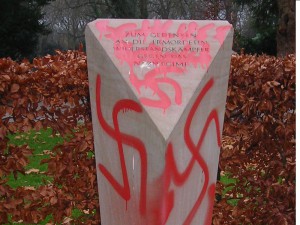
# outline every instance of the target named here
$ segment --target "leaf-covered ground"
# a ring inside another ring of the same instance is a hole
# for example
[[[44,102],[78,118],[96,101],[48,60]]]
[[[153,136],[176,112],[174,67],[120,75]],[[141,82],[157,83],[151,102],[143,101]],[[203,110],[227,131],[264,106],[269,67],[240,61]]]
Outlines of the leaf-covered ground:
[[[234,186],[226,195],[233,199],[239,199],[237,205],[233,206],[227,203],[226,198],[215,204],[213,224],[295,224],[295,56],[290,56],[279,58],[266,56],[234,55],[231,62],[231,71],[228,92],[223,138],[223,143],[220,160],[220,169],[231,174],[236,181]],[[218,192],[223,189],[222,183],[218,183]]]

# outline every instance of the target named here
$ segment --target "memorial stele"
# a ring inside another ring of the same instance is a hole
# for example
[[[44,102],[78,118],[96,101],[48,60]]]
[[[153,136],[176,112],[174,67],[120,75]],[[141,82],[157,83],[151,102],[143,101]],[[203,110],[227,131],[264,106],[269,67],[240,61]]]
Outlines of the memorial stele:
[[[211,224],[219,157],[231,56],[232,52],[233,28],[227,21],[165,20],[98,19],[88,24],[86,30],[86,39],[89,81],[98,185],[101,219],[101,225],[193,225]]]

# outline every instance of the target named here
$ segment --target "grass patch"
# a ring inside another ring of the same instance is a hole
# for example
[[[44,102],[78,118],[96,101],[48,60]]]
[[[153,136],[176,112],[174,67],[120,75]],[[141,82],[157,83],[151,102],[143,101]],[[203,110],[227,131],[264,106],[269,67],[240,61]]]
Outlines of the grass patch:
[[[38,223],[40,225],[45,225],[50,222],[51,219],[53,219],[53,216],[52,215],[48,215],[45,219],[45,220]],[[18,221],[20,222],[11,222],[3,224],[4,225],[24,225],[25,223],[22,221]],[[27,223],[25,224],[28,225],[37,225],[35,224]],[[13,220],[12,219],[10,215],[9,216],[9,221]]]
[[[232,175],[228,173],[223,173],[220,178],[220,182],[222,182],[225,186],[224,190],[222,192],[222,198],[223,198],[227,199],[227,203],[233,206],[236,206],[239,200],[240,199],[229,199],[227,193],[227,192],[231,190],[235,187],[237,180],[234,178],[232,178]]]
[[[225,173],[222,175],[221,174],[220,181],[221,182],[227,187],[222,191],[222,195],[225,195],[228,191],[233,189],[235,184],[236,184],[236,179],[234,178],[232,178],[231,174]]]
[[[45,174],[48,168],[48,164],[41,164],[42,159],[48,159],[52,153],[52,149],[58,144],[62,144],[64,140],[67,141],[72,137],[67,135],[64,138],[58,134],[53,134],[52,129],[48,127],[48,129],[41,130],[38,132],[34,130],[26,133],[19,133],[11,135],[8,135],[10,145],[21,146],[27,144],[29,148],[33,150],[32,156],[28,157],[29,161],[28,165],[25,168],[26,174],[24,175],[19,172],[16,180],[13,175],[14,174],[9,175],[7,185],[13,188],[22,187],[32,187],[36,188],[40,186],[45,184],[52,183],[53,179],[52,177]],[[78,209],[73,209],[71,218],[75,219],[78,218],[85,213]],[[39,222],[39,224],[44,225],[48,223],[53,219],[53,215],[48,215],[44,221]],[[12,222],[11,215],[9,215],[9,221],[10,221],[7,225],[11,224],[15,225],[24,224],[22,221],[16,222]],[[88,157],[93,157],[93,153],[91,151]]]
[[[24,175],[18,172],[18,178],[14,180],[14,176],[11,174],[8,178],[7,184],[13,188],[24,186],[28,186],[37,187],[46,183],[51,183],[52,178],[44,174],[47,170],[48,166],[47,164],[40,164],[41,160],[46,159],[50,157],[51,151],[54,147],[56,145],[63,142],[64,139],[58,134],[54,135],[52,133],[52,129],[48,128],[49,129],[42,130],[38,131],[40,132],[32,131],[25,133],[18,133],[13,135],[9,135],[8,138],[10,139],[9,144],[19,146],[27,144],[33,151],[33,155],[29,157],[29,164],[25,168],[26,174]]]

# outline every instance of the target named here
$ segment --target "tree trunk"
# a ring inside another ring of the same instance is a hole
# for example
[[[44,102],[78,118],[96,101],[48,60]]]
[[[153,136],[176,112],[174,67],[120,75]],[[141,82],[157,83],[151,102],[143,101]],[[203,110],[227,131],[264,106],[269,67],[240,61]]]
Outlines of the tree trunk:
[[[149,18],[148,17],[148,11],[147,7],[148,3],[148,0],[140,0],[140,18],[145,19]]]
[[[111,0],[112,5],[114,9],[114,13],[113,17],[118,18],[127,18],[134,19],[137,17],[136,12],[136,10],[137,0]]]
[[[295,1],[293,0],[277,0],[278,4],[279,14],[278,28],[277,37],[277,55],[280,56],[284,56],[288,54],[295,54],[295,44],[296,46],[295,39]]]
[[[228,22],[232,24],[234,28],[236,28],[237,18],[237,10],[238,12],[237,6],[234,2],[233,0],[224,0],[225,11],[226,19]]]

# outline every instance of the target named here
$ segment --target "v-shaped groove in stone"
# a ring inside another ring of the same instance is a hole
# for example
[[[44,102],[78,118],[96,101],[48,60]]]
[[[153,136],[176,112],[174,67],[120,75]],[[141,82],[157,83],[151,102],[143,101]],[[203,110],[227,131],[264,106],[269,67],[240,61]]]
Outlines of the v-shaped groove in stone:
[[[187,21],[165,20],[105,20],[100,19],[93,22],[88,25],[90,29],[109,58],[118,71],[120,76],[124,79],[156,126],[166,141],[169,137],[187,105],[190,101],[200,83],[209,71],[211,64],[221,48],[224,41],[231,29],[231,25],[225,21]]]

